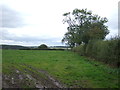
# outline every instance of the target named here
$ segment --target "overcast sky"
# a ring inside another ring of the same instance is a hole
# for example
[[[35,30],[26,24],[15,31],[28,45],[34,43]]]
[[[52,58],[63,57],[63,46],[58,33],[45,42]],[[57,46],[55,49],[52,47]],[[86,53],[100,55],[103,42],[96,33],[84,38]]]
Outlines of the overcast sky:
[[[84,9],[87,8],[87,9],[92,11],[93,14],[97,14],[102,17],[107,17],[108,21],[107,25],[109,30],[110,30],[110,34],[107,37],[107,38],[118,34],[118,1],[120,0],[3,0],[1,1],[0,2],[0,9],[3,11],[0,11],[0,17],[3,16],[0,19],[1,22],[2,20],[2,24],[0,27],[0,44],[9,44],[16,45],[33,46],[37,46],[44,43],[45,44],[49,45],[47,46],[58,45],[63,45],[61,42],[61,41],[66,31],[67,33],[67,24],[63,24],[62,21],[64,17],[62,15],[67,12],[72,12],[72,10],[76,8],[80,9]]]

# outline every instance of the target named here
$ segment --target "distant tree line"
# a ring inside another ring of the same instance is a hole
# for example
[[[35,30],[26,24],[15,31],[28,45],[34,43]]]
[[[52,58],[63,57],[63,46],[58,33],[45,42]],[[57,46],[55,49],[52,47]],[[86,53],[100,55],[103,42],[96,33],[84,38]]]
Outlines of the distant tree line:
[[[13,49],[17,50],[22,49],[29,49],[29,47],[22,46],[16,45],[0,45],[0,49]]]
[[[39,49],[48,49],[48,46],[44,44],[40,44],[42,45],[38,46]]]
[[[13,50],[11,49],[18,50],[65,50],[65,48],[60,48],[65,46],[59,46],[59,48],[49,48],[47,45],[43,44],[39,45],[41,46],[35,47],[28,47],[16,45],[0,45],[0,49],[4,49],[9,50],[7,49]]]

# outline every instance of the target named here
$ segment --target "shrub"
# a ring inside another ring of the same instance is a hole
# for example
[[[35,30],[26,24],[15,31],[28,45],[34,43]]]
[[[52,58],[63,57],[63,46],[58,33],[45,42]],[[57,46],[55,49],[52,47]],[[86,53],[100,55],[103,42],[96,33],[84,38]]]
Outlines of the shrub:
[[[97,52],[97,47],[95,45],[96,40],[90,40],[86,48],[86,52],[85,52],[87,56],[89,56],[94,57],[96,53],[95,54],[95,49]]]
[[[90,57],[95,58],[97,60],[102,61],[108,64],[115,65],[113,66],[118,66],[119,68],[120,64],[120,58],[119,60],[120,56],[120,37],[114,37],[116,38],[112,38],[109,40],[104,40],[106,41],[100,40],[90,40],[88,44],[86,45],[83,44],[79,46],[73,48],[72,50],[75,52],[79,53],[81,55],[86,55]]]
[[[85,55],[85,44],[81,44],[81,45],[73,48],[72,51],[79,53],[81,56],[84,55]]]
[[[120,61],[119,62],[120,50],[119,52],[120,48],[119,46],[120,44],[120,38],[117,38],[113,39],[104,41],[100,40],[93,40],[88,43],[86,50],[86,55],[94,58],[100,61],[102,61],[109,64],[113,65],[117,65]]]

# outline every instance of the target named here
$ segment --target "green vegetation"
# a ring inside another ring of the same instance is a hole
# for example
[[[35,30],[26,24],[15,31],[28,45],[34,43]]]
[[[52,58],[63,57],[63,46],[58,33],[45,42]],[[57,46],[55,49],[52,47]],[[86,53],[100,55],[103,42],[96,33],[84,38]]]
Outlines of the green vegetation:
[[[37,48],[42,49],[48,49],[48,46],[44,44],[42,44]]]
[[[29,49],[29,47],[22,46],[16,45],[0,45],[0,49],[18,49],[16,50],[23,49]]]
[[[120,38],[118,37],[114,37],[116,38],[111,38],[111,40],[104,40],[106,41],[98,40],[90,40],[87,46],[86,46],[83,44],[77,47],[74,47],[73,50],[74,52],[78,52],[80,56],[81,55],[85,55],[91,57],[95,59],[106,63],[114,66],[119,67],[120,65],[120,58],[119,60],[120,56],[120,46],[119,48],[120,44]]]
[[[93,88],[118,88],[118,73],[119,69],[110,68],[110,67],[105,65],[101,63],[87,58],[79,55],[73,52],[65,51],[59,51],[35,50],[3,50],[3,57],[2,55],[3,61],[3,74],[6,75],[13,75],[15,70],[16,69],[23,72],[25,70],[27,70],[32,71],[28,73],[31,74],[35,74],[32,76],[36,77],[37,76],[38,81],[40,77],[44,77],[42,78],[47,79],[43,75],[37,72],[36,69],[38,70],[44,70],[54,77],[62,83],[67,87],[74,87]],[[28,68],[27,66],[31,66],[32,68]],[[27,86],[28,85],[24,86],[27,87]],[[26,73],[25,71],[24,73]]]
[[[62,42],[66,43],[67,45],[71,47],[73,51],[79,53],[79,55],[86,56],[88,56],[97,60],[102,61],[110,65],[116,66],[119,67],[120,65],[120,46],[120,37],[118,36],[109,40],[104,40],[106,36],[109,32],[108,27],[104,24],[108,22],[107,18],[101,18],[100,16],[93,14],[91,13],[93,12],[86,10],[88,9],[74,9],[72,12],[71,14],[71,12],[63,14],[63,16],[66,18],[63,21],[68,24],[67,30],[68,30],[67,34],[66,32],[62,40]]]
[[[63,21],[68,24],[67,30],[69,32],[65,33],[65,35],[62,40],[62,42],[66,43],[74,52],[67,51],[58,51],[61,50],[65,50],[63,49],[50,49],[44,44],[41,45],[37,48],[29,48],[18,46],[9,46],[4,45],[2,53],[2,60],[3,58],[2,65],[3,81],[4,87],[8,85],[8,86],[28,88],[39,88],[50,87],[59,88],[63,87],[78,88],[119,88],[119,81],[118,83],[120,68],[114,68],[104,64],[104,63],[97,61],[102,61],[108,64],[119,67],[120,65],[119,57],[120,55],[119,48],[120,50],[120,38],[114,38],[110,40],[104,40],[106,35],[109,33],[108,27],[104,24],[108,22],[107,18],[101,18],[100,16],[92,14],[92,12],[91,11],[87,11],[87,9],[74,9],[72,13],[66,13],[62,15],[66,18]],[[3,50],[6,49],[11,49],[19,49],[21,50]],[[92,58],[89,58],[84,56],[88,56]],[[73,53],[76,52],[80,54]]]
[[[108,22],[107,18],[101,18],[100,16],[93,14],[91,13],[93,12],[86,10],[88,9],[74,9],[72,12],[71,14],[71,12],[63,14],[63,15],[65,18],[63,21],[68,24],[67,30],[68,30],[67,34],[66,32],[62,40],[62,42],[64,42],[71,47],[75,47],[77,45],[81,45],[83,43],[88,44],[89,40],[95,39],[99,39],[103,40],[105,37],[109,32],[110,31],[106,28],[109,28],[104,24]]]

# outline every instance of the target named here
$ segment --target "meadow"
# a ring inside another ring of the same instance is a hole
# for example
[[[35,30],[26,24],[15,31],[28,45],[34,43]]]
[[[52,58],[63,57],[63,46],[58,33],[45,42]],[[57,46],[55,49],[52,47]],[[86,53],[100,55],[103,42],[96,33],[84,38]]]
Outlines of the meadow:
[[[48,86],[45,84],[51,81],[46,79],[48,75],[52,77],[57,81],[64,87],[75,88],[119,88],[118,83],[118,77],[119,69],[117,68],[113,68],[100,62],[93,60],[90,59],[83,56],[81,56],[73,52],[69,51],[64,51],[36,50],[3,50],[2,53],[2,70],[4,82],[3,83],[5,82],[4,87],[9,86],[19,87],[28,88],[35,88],[35,86],[31,83],[36,82],[38,82],[35,80],[42,81],[43,86],[49,87],[53,87],[49,85]],[[28,77],[27,79],[23,77],[21,77],[21,81],[19,81],[17,77],[18,75],[20,79],[20,75],[22,76],[27,75]],[[34,77],[33,81],[32,78],[32,77]],[[47,76],[44,75],[47,74]],[[51,80],[55,81],[52,79],[51,79]],[[30,77],[31,75],[31,79]],[[13,79],[13,83],[12,81]],[[29,81],[29,85],[28,83]]]

